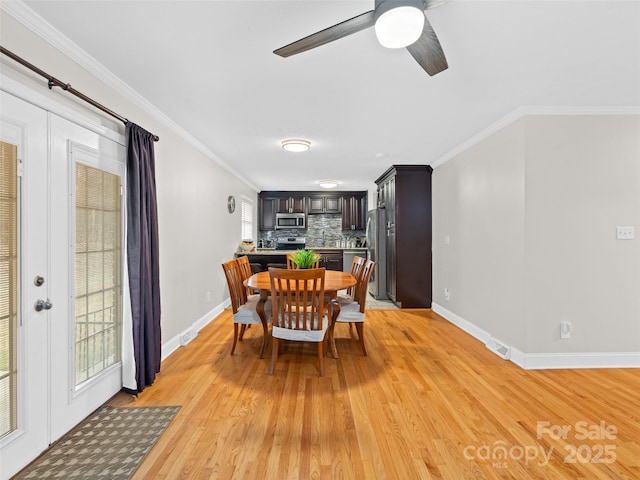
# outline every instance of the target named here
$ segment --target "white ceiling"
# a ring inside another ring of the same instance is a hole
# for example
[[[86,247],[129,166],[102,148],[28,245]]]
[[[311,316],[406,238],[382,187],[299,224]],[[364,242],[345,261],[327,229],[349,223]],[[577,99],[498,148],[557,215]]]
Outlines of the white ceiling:
[[[338,179],[342,190],[365,190],[390,164],[432,164],[518,107],[545,107],[566,109],[640,107],[640,1],[507,1],[453,0],[426,13],[446,53],[450,69],[429,78],[406,50],[388,50],[378,45],[372,28],[296,56],[281,58],[272,53],[274,49],[373,8],[373,0],[344,1],[61,1],[25,1],[27,5],[209,149],[259,190],[316,190],[315,180]],[[286,153],[278,146],[283,138],[306,138],[312,142],[312,150],[303,154]]]

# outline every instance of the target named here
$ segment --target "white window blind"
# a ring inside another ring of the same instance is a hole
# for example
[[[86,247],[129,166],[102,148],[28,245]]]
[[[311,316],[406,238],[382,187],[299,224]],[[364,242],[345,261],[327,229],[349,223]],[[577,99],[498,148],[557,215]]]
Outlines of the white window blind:
[[[75,207],[76,227],[75,270],[75,379],[77,386],[120,360],[121,319],[120,312],[121,252],[120,177],[99,169],[76,163],[76,203]]]
[[[17,358],[18,293],[18,261],[18,211],[17,178],[17,146],[0,141],[0,438],[10,433],[17,428],[17,387],[18,381]]]
[[[241,198],[241,240],[253,240],[253,202],[245,198]]]

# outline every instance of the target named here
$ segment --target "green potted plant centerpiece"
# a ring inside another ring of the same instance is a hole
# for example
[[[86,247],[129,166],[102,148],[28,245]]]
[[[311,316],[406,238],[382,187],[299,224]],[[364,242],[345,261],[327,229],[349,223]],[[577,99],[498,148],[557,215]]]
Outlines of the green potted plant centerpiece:
[[[302,250],[298,250],[290,257],[292,262],[300,269],[308,269],[313,268],[314,264],[319,261],[321,257],[316,253],[312,250],[300,249]]]

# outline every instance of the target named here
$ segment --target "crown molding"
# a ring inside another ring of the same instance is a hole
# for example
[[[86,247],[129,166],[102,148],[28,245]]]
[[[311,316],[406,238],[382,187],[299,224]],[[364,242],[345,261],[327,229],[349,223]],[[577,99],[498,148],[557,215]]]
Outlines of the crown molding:
[[[182,139],[208,158],[258,192],[259,189],[202,143],[190,134],[155,106],[67,37],[55,28],[39,15],[20,0],[13,0],[0,2],[0,9],[10,15],[57,50],[85,69],[95,77],[117,92],[128,101],[147,113]]]
[[[564,116],[577,115],[581,116],[598,115],[640,115],[640,107],[558,107],[544,106],[540,107],[524,106],[514,110],[458,146],[439,158],[434,162],[430,164],[434,169],[439,166],[454,158],[462,153],[495,133],[525,116]]]
[[[0,73],[0,89],[28,103],[34,104],[44,109],[70,121],[103,137],[108,138],[121,145],[126,147],[126,139],[124,134],[118,132],[116,125],[121,123],[114,119],[112,126],[101,124],[93,121],[87,117],[59,102],[59,99],[43,94],[36,90],[13,78],[7,76],[3,73]]]

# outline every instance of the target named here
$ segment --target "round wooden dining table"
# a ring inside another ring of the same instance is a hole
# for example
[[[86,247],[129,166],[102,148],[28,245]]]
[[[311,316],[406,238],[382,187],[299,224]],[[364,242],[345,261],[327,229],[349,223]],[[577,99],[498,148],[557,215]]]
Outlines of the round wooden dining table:
[[[260,299],[256,307],[256,310],[261,320],[263,327],[266,333],[268,322],[264,310],[264,306],[270,294],[271,287],[269,271],[259,272],[254,274],[243,282],[245,286],[254,289],[259,290],[260,295]],[[351,273],[331,270],[326,270],[324,285],[325,295],[332,299],[337,298],[338,291],[349,288],[356,285],[357,280]],[[340,312],[340,307],[338,302],[332,302],[332,314],[329,328],[333,328],[336,320]],[[337,351],[333,342],[331,346],[334,357],[338,357]],[[262,359],[264,347],[264,342],[260,356]]]
[[[354,276],[347,272],[327,270],[325,272],[325,285],[324,283],[325,294],[335,298],[339,290],[346,289],[353,286],[357,283]],[[244,282],[245,286],[262,291],[269,292],[271,287],[270,282],[269,271],[255,273]]]

